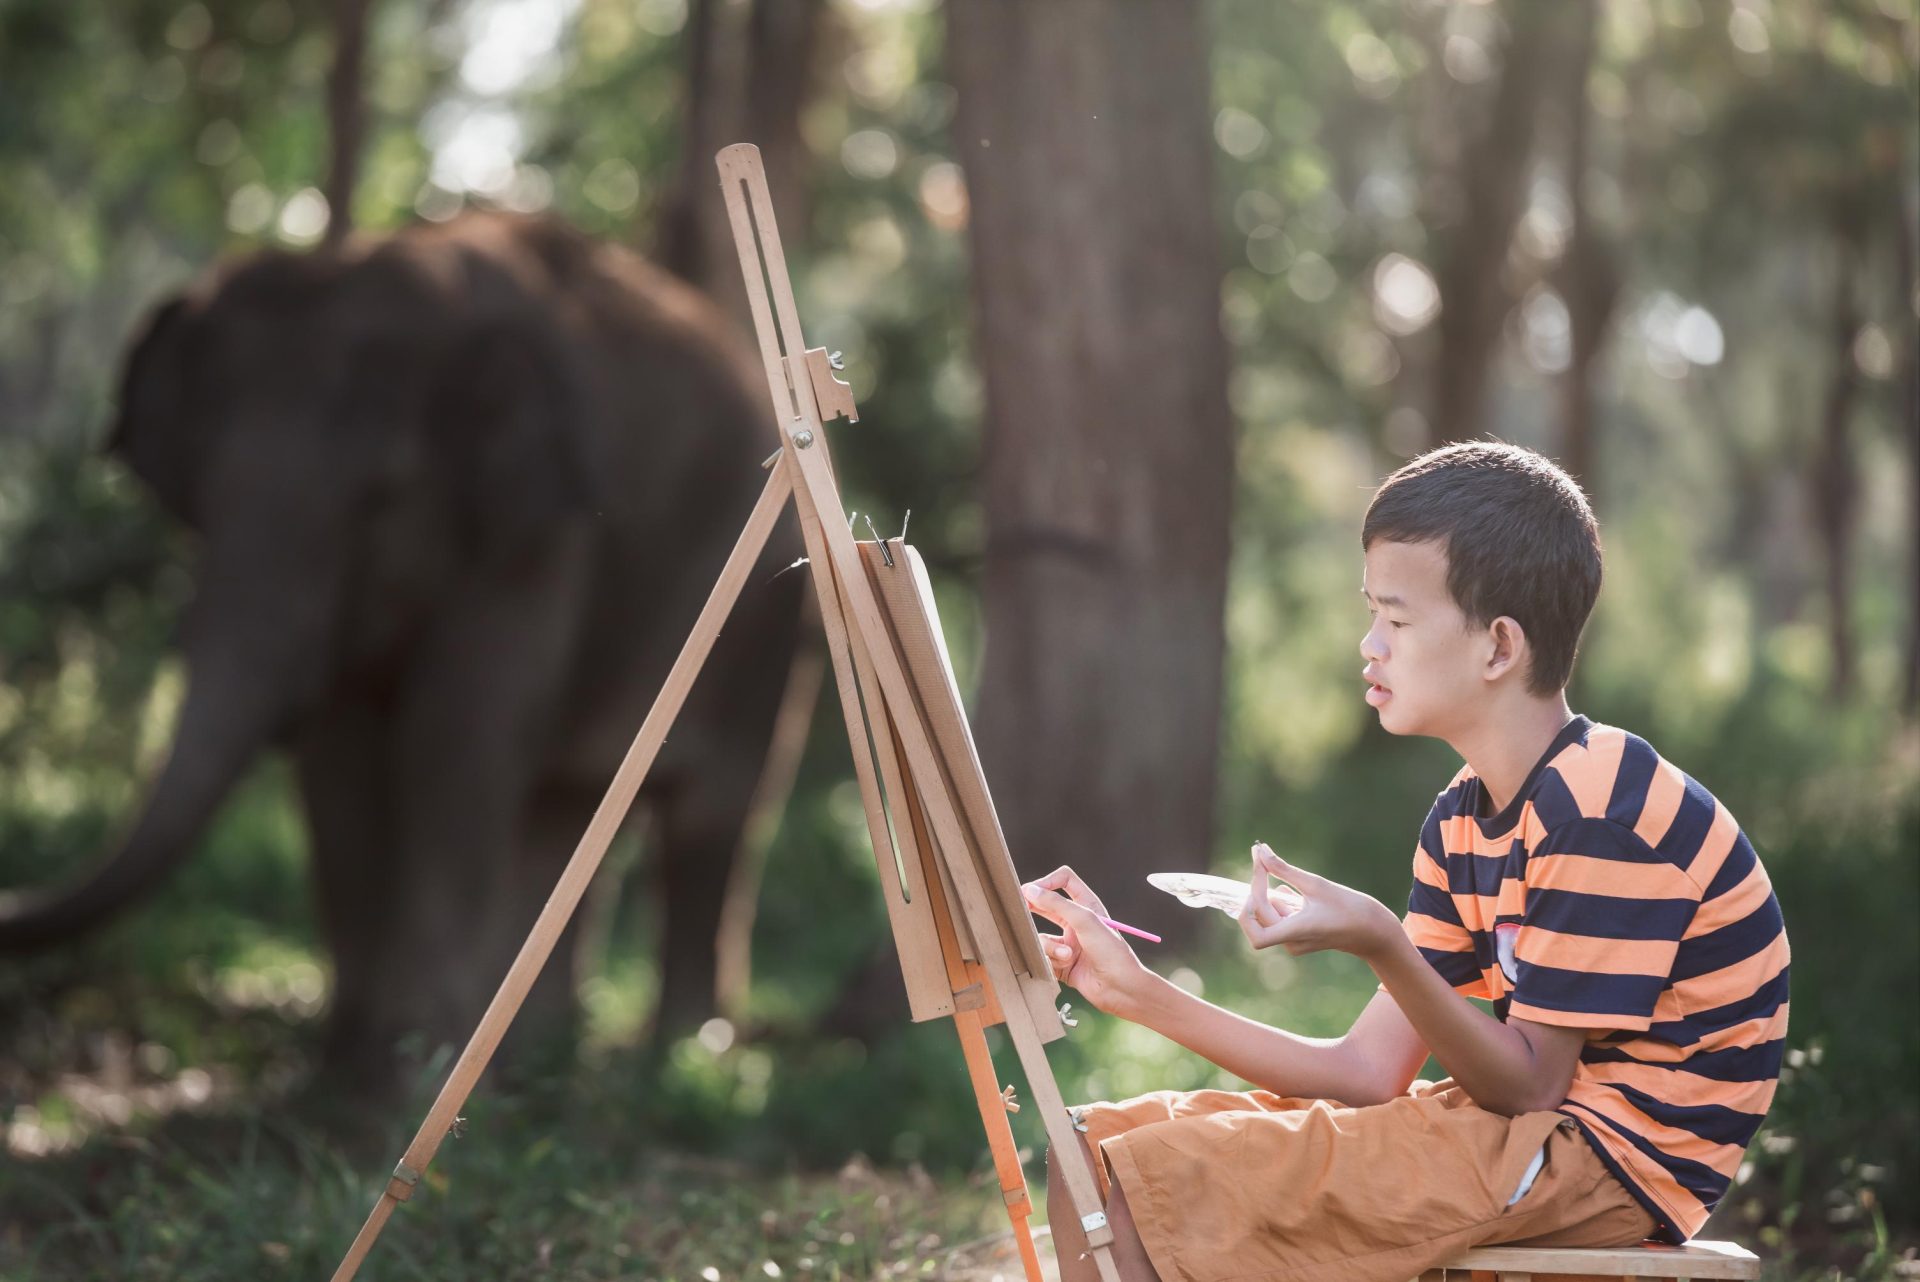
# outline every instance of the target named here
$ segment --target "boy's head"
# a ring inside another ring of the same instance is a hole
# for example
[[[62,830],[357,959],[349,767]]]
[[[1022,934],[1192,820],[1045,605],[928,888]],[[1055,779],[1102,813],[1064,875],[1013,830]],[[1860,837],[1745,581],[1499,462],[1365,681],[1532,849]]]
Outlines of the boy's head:
[[[1383,726],[1395,733],[1446,736],[1497,691],[1514,690],[1534,698],[1555,698],[1569,681],[1579,637],[1601,587],[1602,561],[1596,523],[1580,487],[1549,459],[1529,449],[1497,442],[1470,442],[1433,450],[1398,469],[1376,492],[1362,525],[1366,595],[1374,619],[1361,644],[1370,704],[1379,710]]]

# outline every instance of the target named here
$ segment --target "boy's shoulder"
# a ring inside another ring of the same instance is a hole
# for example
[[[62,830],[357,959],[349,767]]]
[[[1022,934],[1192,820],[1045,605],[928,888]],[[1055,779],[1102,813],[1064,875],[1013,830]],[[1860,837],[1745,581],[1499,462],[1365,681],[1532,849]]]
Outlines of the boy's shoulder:
[[[1504,814],[1491,822],[1485,815],[1478,780],[1470,766],[1462,767],[1440,796],[1438,810],[1480,818],[1480,827],[1504,827],[1531,847],[1551,836],[1602,838],[1643,849],[1648,855],[1686,868],[1704,844],[1740,839],[1738,822],[1708,789],[1664,757],[1644,738],[1625,729],[1576,716],[1552,743]]]

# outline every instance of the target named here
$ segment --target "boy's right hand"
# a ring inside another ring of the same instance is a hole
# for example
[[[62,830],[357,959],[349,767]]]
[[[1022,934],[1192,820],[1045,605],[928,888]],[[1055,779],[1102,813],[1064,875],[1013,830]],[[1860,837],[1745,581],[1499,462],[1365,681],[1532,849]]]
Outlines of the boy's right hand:
[[[1075,988],[1095,1009],[1125,1017],[1130,1000],[1139,992],[1142,981],[1151,975],[1122,937],[1100,920],[1109,915],[1098,897],[1070,867],[1062,866],[1044,877],[1023,885],[1022,890],[1031,911],[1060,927],[1061,935],[1042,935],[1042,943],[1057,978]]]

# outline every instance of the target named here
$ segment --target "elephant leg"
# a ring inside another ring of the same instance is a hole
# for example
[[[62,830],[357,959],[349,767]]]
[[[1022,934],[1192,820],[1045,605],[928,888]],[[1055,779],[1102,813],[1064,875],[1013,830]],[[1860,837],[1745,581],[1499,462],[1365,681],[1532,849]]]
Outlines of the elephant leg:
[[[301,729],[294,746],[297,775],[310,838],[310,867],[321,939],[332,960],[333,982],[321,1055],[322,1073],[348,1089],[372,1087],[387,1075],[393,1048],[380,1040],[378,1025],[379,961],[391,923],[390,860],[393,836],[388,785],[382,770],[388,726],[383,712],[372,699],[352,698],[333,703]]]
[[[493,960],[503,975],[518,953],[592,819],[602,794],[556,783],[534,791],[527,808],[523,842],[510,873],[512,884],[500,898],[499,911],[505,916],[494,935],[501,951]],[[590,900],[577,906],[527,995],[502,1047],[502,1059],[538,1070],[554,1067],[553,1060],[571,1056],[578,1030],[577,992],[580,976],[580,942]]]
[[[416,655],[398,719],[393,755],[399,847],[391,892],[397,917],[381,992],[391,1024],[423,1035],[422,1051],[465,1044],[507,972],[552,883],[535,892],[521,868],[535,835],[534,784],[554,738],[556,707],[571,648],[581,582],[577,561],[569,571],[521,568],[466,585]]]
[[[660,990],[653,1022],[653,1039],[660,1044],[695,1030],[718,1010],[718,938],[727,889],[753,790],[754,778],[739,779],[735,769],[683,776],[661,794],[658,803],[658,881],[661,907]]]
[[[658,842],[657,877],[661,895],[660,995],[652,1028],[656,1045],[696,1028],[719,1010],[720,948],[731,883],[768,756],[794,660],[804,580],[802,575],[756,579],[760,586],[736,605],[736,616],[720,635],[669,742],[680,746],[655,797]],[[733,1007],[742,1005],[747,976],[731,974]],[[752,921],[736,898],[730,916]]]

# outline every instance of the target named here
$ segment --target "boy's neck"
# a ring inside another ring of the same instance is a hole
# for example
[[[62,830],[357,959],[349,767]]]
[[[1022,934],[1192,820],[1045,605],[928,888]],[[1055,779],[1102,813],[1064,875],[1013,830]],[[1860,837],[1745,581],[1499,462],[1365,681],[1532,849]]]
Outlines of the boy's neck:
[[[1448,741],[1480,779],[1493,815],[1501,813],[1517,794],[1531,770],[1572,716],[1563,691],[1547,698],[1525,697],[1497,710],[1466,731],[1449,737]]]

